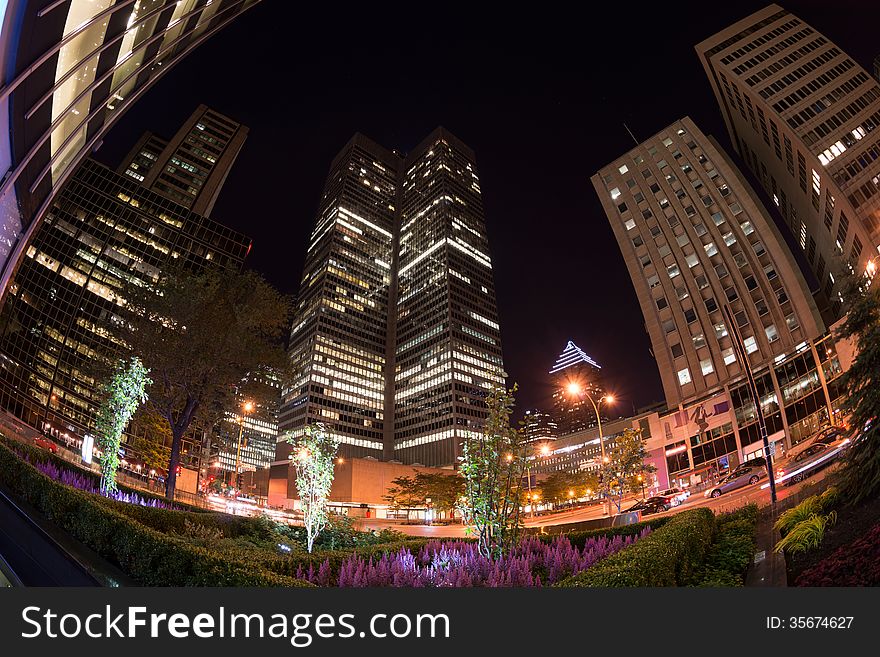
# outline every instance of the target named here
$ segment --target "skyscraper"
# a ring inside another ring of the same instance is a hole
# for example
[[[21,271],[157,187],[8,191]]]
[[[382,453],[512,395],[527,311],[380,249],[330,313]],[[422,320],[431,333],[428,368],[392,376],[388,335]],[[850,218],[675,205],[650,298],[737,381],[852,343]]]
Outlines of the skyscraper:
[[[775,3],[740,21],[695,46],[723,114],[733,145],[782,213],[819,283],[817,298],[828,322],[841,315],[840,275],[849,271],[864,273],[868,260],[877,256],[876,247],[880,246],[880,133],[874,131],[880,124],[880,85],[869,73],[826,37]]]
[[[485,418],[484,396],[492,381],[503,381],[500,336],[479,182],[473,152],[447,131],[438,127],[406,159],[357,134],[332,162],[309,245],[289,347],[296,380],[283,394],[280,429],[298,432],[308,423],[322,421],[340,437],[343,455],[396,459],[428,465],[454,465],[460,441]],[[276,459],[286,459],[290,447],[280,442]]]
[[[599,401],[605,394],[604,383],[602,377],[601,367],[579,347],[569,340],[548,374],[552,377],[553,393],[553,416],[559,435],[563,435],[580,431],[597,424],[595,409],[587,394],[599,405]],[[602,420],[607,419],[603,413]]]
[[[732,344],[732,330],[722,308],[728,307],[741,334],[753,369],[824,334],[824,327],[806,282],[775,224],[740,173],[714,141],[702,133],[688,117],[664,129],[602,169],[592,179],[625,260],[642,309],[668,404],[672,407],[710,394],[745,373]]]
[[[259,0],[145,0],[118,2],[103,0],[48,2],[41,0],[10,0],[0,3],[0,77],[0,115],[5,123],[0,139],[0,170],[7,173],[0,184],[0,302],[5,297],[7,285],[54,197],[82,159],[98,145],[108,130],[137,99],[185,56]]]
[[[537,409],[526,409],[524,413],[522,424],[523,431],[526,442],[550,441],[555,440],[559,437],[559,433],[557,425],[550,413]]]
[[[98,387],[88,363],[100,355],[123,353],[123,346],[108,328],[108,319],[122,317],[117,294],[126,278],[152,282],[169,263],[182,261],[194,266],[209,262],[222,267],[240,268],[251,246],[251,240],[147,188],[131,174],[115,172],[89,158],[83,162],[59,194],[29,244],[0,314],[0,406],[36,427],[65,427],[64,432],[80,438],[93,429],[97,411]]]

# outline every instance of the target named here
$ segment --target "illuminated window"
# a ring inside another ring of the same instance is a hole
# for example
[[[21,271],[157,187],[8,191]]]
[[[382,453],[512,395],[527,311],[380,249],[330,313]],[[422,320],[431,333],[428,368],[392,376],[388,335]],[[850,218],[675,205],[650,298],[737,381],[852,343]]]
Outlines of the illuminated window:
[[[729,365],[735,362],[736,358],[733,348],[727,348],[722,351],[722,357],[725,365]]]
[[[688,367],[678,371],[677,373],[680,385],[685,385],[692,382],[691,376]]]
[[[745,348],[747,353],[750,354],[756,352],[758,349],[758,347],[755,336],[748,336],[743,342]]]
[[[704,336],[705,335],[701,333],[691,337],[695,348],[701,348],[706,346],[706,341]]]
[[[772,343],[779,339],[779,336],[775,325],[772,325],[765,327],[765,331],[768,341]]]
[[[701,371],[704,376],[714,372],[714,368],[711,359],[705,359],[700,361]]]

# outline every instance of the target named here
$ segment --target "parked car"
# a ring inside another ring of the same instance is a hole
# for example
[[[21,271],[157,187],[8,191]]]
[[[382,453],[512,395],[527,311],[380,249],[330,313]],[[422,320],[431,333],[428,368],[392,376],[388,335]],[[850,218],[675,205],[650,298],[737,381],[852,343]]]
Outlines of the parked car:
[[[653,513],[657,513],[669,510],[673,506],[668,498],[656,496],[639,502],[626,510],[626,512],[639,511],[644,515],[648,515]]]
[[[776,469],[776,481],[790,485],[799,482],[834,462],[839,455],[849,446],[850,440],[837,434],[827,434],[824,438],[813,440],[810,444],[787,457],[778,463]]]
[[[738,467],[731,473],[716,484],[705,491],[704,497],[718,498],[721,494],[728,492],[750,485],[754,485],[762,478],[766,476],[766,465],[762,467],[750,465],[751,461]]]
[[[691,494],[689,490],[675,487],[658,492],[657,497],[667,497],[673,500],[675,506],[677,506],[684,502]]]
[[[34,437],[34,444],[39,447],[45,449],[54,454],[56,454],[58,450],[58,445],[50,439],[40,436]]]

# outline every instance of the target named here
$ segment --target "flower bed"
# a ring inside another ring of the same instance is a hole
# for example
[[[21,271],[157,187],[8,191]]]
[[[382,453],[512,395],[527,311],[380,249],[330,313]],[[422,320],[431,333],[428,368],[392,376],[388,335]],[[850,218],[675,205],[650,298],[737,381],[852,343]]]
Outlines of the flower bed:
[[[638,534],[629,536],[595,537],[586,540],[582,548],[576,547],[564,536],[557,537],[550,544],[529,536],[519,543],[512,554],[495,559],[489,559],[478,551],[477,544],[472,542],[431,540],[417,550],[404,548],[394,552],[386,552],[375,559],[358,554],[348,555],[334,574],[329,560],[324,560],[316,570],[312,564],[308,569],[299,566],[296,577],[324,587],[335,583],[341,587],[530,587],[551,584],[573,575],[584,572],[594,564],[647,536],[651,530],[646,526]]]
[[[803,571],[795,582],[797,586],[880,586],[880,524],[877,524],[863,536],[849,544],[839,547],[831,554],[810,568]]]

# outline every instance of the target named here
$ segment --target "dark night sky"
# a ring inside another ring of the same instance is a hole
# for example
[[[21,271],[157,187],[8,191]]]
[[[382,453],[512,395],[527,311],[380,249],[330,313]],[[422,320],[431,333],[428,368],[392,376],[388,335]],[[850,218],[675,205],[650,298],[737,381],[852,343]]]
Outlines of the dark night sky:
[[[409,151],[438,124],[446,126],[476,151],[492,252],[506,368],[512,382],[519,382],[519,408],[548,405],[552,389],[546,373],[570,338],[602,365],[610,387],[621,400],[620,414],[662,399],[662,389],[635,294],[611,230],[588,178],[633,145],[622,121],[642,140],[687,114],[731,151],[722,119],[693,45],[768,3],[742,0],[737,2],[583,3],[584,11],[540,2],[531,13],[508,8],[496,13],[478,13],[477,3],[432,5],[430,14],[410,2],[394,11],[391,5],[372,3],[365,11],[325,2],[305,15],[302,2],[265,0],[193,52],[137,103],[108,135],[96,157],[114,167],[144,129],[170,137],[200,101],[250,126],[249,137],[211,217],[251,236],[255,243],[248,263],[284,292],[296,293],[308,239],[329,162],[356,130],[391,148]],[[875,40],[880,8],[865,0],[790,0],[783,5],[824,33],[867,69],[880,46]]]

